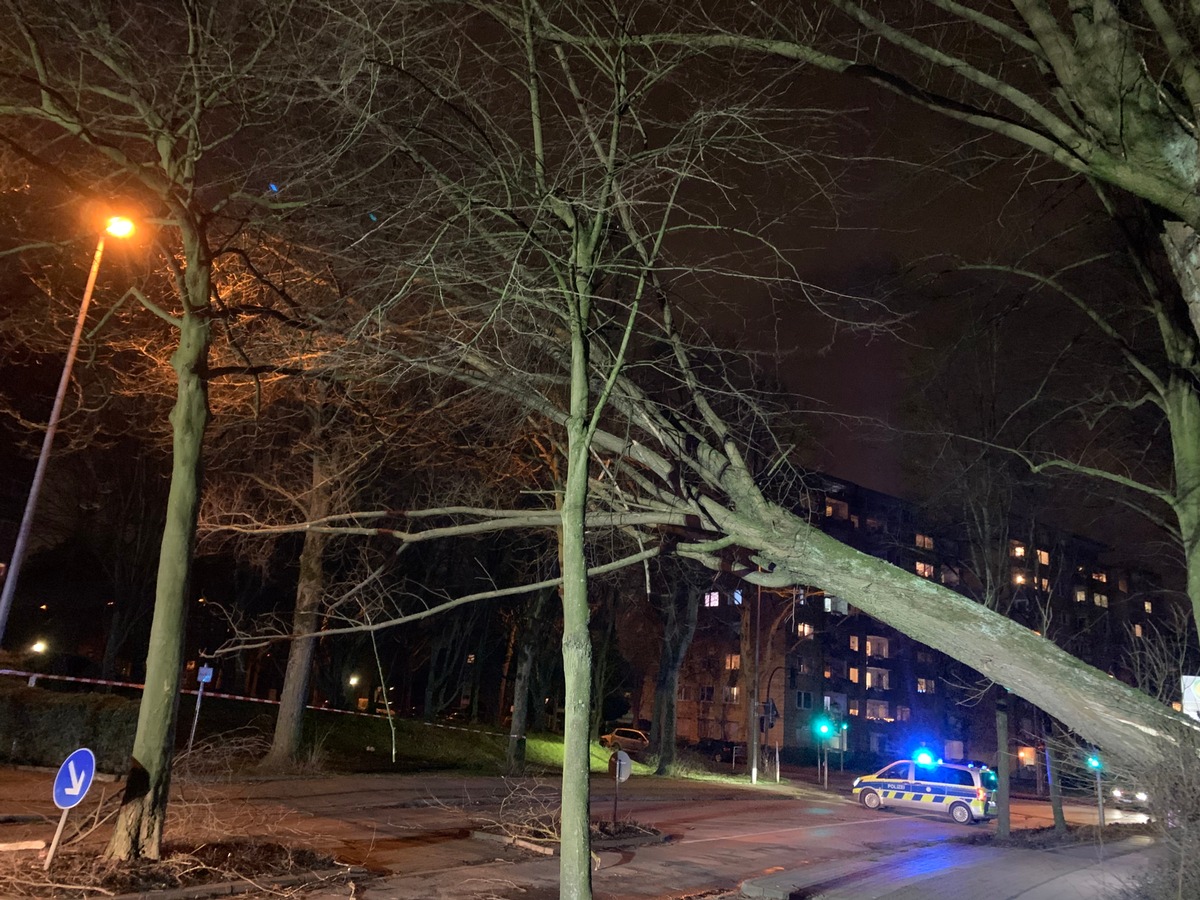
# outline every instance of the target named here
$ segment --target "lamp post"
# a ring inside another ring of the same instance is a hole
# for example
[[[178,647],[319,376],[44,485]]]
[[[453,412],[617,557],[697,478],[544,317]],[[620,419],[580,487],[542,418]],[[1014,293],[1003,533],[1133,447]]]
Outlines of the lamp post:
[[[19,575],[32,527],[33,519],[71,373],[104,251],[106,233],[121,238],[127,237],[135,230],[132,221],[123,217],[116,216],[108,219],[105,229],[100,235],[87,281],[75,327],[65,361],[27,500],[0,596],[0,645],[2,645],[8,617],[17,585]]]

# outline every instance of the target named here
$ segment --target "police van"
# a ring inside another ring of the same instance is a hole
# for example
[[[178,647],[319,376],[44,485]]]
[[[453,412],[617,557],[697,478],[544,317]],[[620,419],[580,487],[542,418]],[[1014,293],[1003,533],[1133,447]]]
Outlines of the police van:
[[[950,764],[928,761],[901,760],[892,763],[873,775],[863,776],[854,780],[852,792],[867,809],[894,807],[922,811],[945,811],[959,824],[968,824],[993,817],[995,813],[996,774],[985,766]]]

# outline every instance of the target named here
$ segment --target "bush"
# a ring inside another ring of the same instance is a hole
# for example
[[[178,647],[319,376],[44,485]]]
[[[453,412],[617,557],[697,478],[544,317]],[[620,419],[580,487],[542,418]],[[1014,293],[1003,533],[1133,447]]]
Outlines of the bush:
[[[138,710],[137,701],[105,694],[61,693],[22,685],[0,684],[0,758],[11,763],[56,767],[75,749],[86,746],[94,753],[99,771],[122,773],[126,768],[135,733]]]

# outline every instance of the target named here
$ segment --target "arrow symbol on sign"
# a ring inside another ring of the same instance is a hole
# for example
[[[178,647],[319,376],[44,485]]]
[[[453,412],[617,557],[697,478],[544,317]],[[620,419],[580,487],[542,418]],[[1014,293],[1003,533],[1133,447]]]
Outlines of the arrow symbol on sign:
[[[63,788],[64,795],[75,796],[80,794],[82,789],[84,778],[84,773],[77,773],[73,762],[69,760],[68,765],[69,774],[72,786]]]

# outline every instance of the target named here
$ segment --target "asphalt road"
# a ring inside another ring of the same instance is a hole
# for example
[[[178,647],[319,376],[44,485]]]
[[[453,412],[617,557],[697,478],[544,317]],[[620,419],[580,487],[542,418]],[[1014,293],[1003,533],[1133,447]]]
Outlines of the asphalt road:
[[[967,847],[950,840],[994,828],[994,824],[957,825],[944,815],[865,810],[844,793],[824,792],[809,784],[742,786],[636,778],[620,788],[617,817],[652,826],[668,837],[668,841],[597,850],[593,881],[596,900],[652,900],[740,896],[744,884],[750,897],[887,897],[922,879],[960,885],[962,879],[938,876],[963,865],[970,870],[971,898],[988,897],[978,889],[990,877],[1011,885],[1009,851]],[[508,784],[496,779],[405,779],[377,778],[265,783],[254,788],[264,812],[272,803],[288,807],[287,827],[320,836],[316,844],[377,873],[375,881],[357,886],[353,895],[343,886],[313,890],[312,898],[356,897],[371,900],[482,900],[554,898],[558,893],[557,858],[541,858],[472,836],[473,826],[554,807],[555,782]],[[1085,846],[1081,860],[1031,850],[1020,866],[1041,886],[1096,864],[1094,850]],[[1048,804],[1019,800],[1014,806],[1015,827],[1042,827],[1052,822]],[[592,809],[594,817],[611,816],[614,792],[606,778],[593,782]],[[1068,804],[1068,819],[1081,824],[1096,821],[1094,806]],[[817,883],[824,894],[793,892],[791,884]],[[1078,897],[1102,896],[1091,878]],[[1048,895],[1060,900],[1074,896],[1060,884]],[[894,896],[934,897],[926,887]],[[1134,857],[1127,857],[1121,878],[1127,876]]]
[[[1104,860],[1093,845],[1046,852],[969,847],[950,839],[995,828],[991,823],[960,827],[944,815],[867,810],[851,800],[846,789],[827,792],[798,780],[779,786],[667,780],[637,775],[620,788],[617,816],[659,829],[669,839],[595,847],[594,896],[598,900],[675,900],[748,896],[786,900],[820,896],[838,900],[887,897],[902,900],[1021,898],[1025,900],[1092,900],[1103,895],[1095,876],[1125,878],[1146,857],[1145,846]],[[552,900],[558,896],[558,861],[476,836],[481,825],[548,813],[557,807],[557,779],[511,781],[484,777],[373,775],[242,780],[177,784],[167,829],[217,837],[245,835],[312,847],[369,870],[373,877],[353,885],[331,883],[288,894],[318,900]],[[45,836],[56,814],[47,788],[53,773],[0,770],[0,812],[12,814],[12,824],[0,826],[5,839]],[[1016,827],[1040,827],[1051,823],[1048,805],[1019,800],[1013,813]],[[613,784],[600,776],[592,782],[592,816],[612,816]],[[1071,822],[1094,822],[1096,808],[1074,803],[1067,810]],[[1028,889],[1015,890],[1013,873],[1019,871]],[[1109,821],[1130,819],[1130,814],[1110,811]],[[277,892],[247,896],[278,898]]]

